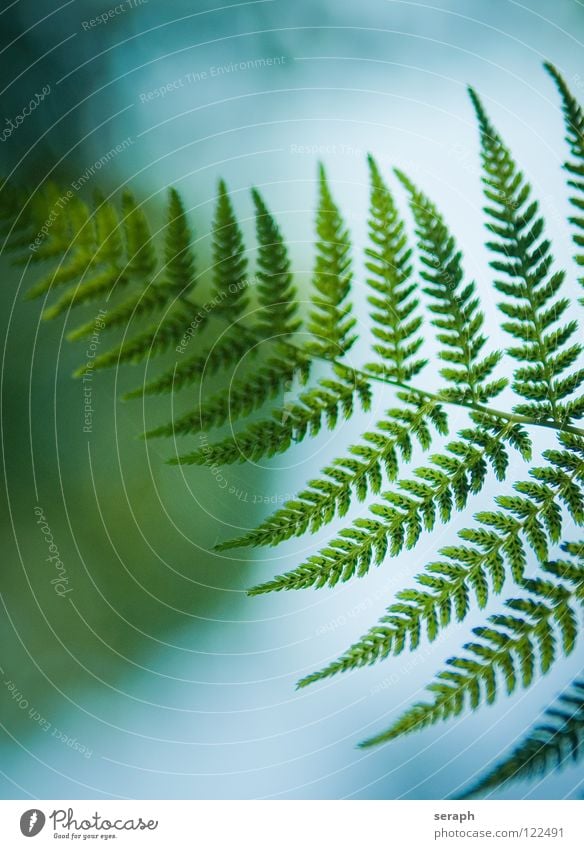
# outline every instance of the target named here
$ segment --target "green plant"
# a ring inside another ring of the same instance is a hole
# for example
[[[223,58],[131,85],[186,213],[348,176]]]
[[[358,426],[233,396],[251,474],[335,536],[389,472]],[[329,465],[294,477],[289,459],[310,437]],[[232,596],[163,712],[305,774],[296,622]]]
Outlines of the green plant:
[[[577,546],[568,547],[576,561],[550,561],[551,548],[560,543],[565,527],[583,522],[584,430],[578,423],[584,412],[579,325],[565,287],[566,272],[555,269],[543,218],[531,188],[474,91],[470,91],[480,130],[486,220],[502,329],[509,339],[504,351],[490,348],[478,286],[466,278],[460,250],[439,209],[401,170],[394,173],[407,196],[415,227],[415,246],[378,164],[369,156],[371,190],[366,263],[374,359],[356,369],[349,355],[357,337],[350,297],[353,274],[350,236],[320,166],[316,253],[310,310],[302,317],[283,235],[258,190],[253,191],[257,240],[256,285],[251,286],[244,240],[224,182],[220,182],[213,229],[211,294],[205,295],[206,275],[197,273],[187,215],[177,191],[170,191],[162,264],[143,211],[129,192],[123,194],[120,213],[111,201],[97,196],[91,205],[76,196],[67,199],[51,184],[33,196],[10,184],[3,185],[1,213],[7,229],[7,248],[20,251],[19,263],[56,262],[30,289],[30,297],[47,297],[58,289],[63,292],[42,314],[53,319],[90,302],[108,303],[103,331],[123,330],[121,341],[79,368],[77,375],[130,362],[146,362],[174,348],[180,356],[127,394],[131,398],[198,387],[196,407],[145,433],[145,437],[199,437],[199,443],[169,461],[180,465],[226,464],[269,457],[356,414],[356,404],[367,410],[376,387],[392,393],[392,406],[346,455],[333,460],[293,499],[246,534],[216,546],[222,551],[251,546],[273,546],[346,516],[353,500],[370,501],[367,514],[346,525],[325,547],[292,570],[250,589],[250,594],[329,586],[365,575],[371,567],[416,546],[423,533],[448,522],[493,480],[502,485],[489,510],[483,510],[417,577],[414,586],[400,591],[382,619],[336,661],[301,679],[300,687],[431,642],[454,620],[463,621],[475,605],[482,608],[512,580],[520,591],[484,626],[428,688],[429,700],[415,705],[387,729],[361,745],[381,743],[493,701],[503,683],[509,694],[548,670],[561,652],[571,653],[580,630],[583,577]],[[571,157],[566,166],[574,216],[570,218],[578,266],[584,266],[584,114],[555,68],[547,66],[561,96]],[[511,453],[531,464],[533,431],[546,428],[555,441],[520,480],[508,480]],[[433,392],[422,388],[417,377],[428,368],[424,320],[433,328],[440,361],[440,384]],[[492,788],[522,769],[534,752],[530,742],[471,792]],[[212,373],[231,379],[229,391],[202,392],[202,381]],[[466,411],[468,422],[454,437],[448,437],[450,408]],[[201,434],[243,420],[241,427],[210,443]],[[89,319],[67,334],[74,340],[91,336],[96,321]],[[294,380],[302,387],[295,402],[282,405],[281,396]],[[412,459],[422,451],[426,460],[412,469]],[[271,403],[269,416],[258,413]]]
[[[462,794],[460,798],[471,798],[496,789],[512,781],[541,777],[553,769],[560,769],[570,761],[577,762],[582,756],[581,744],[584,737],[584,680],[577,680],[558,698],[557,703],[545,710],[543,718],[514,749],[473,785]],[[582,601],[584,570],[584,546],[566,543],[564,550],[575,557],[575,561],[565,560],[547,564],[544,568],[555,576],[567,580],[570,588],[562,600],[564,604],[570,599]],[[532,658],[525,648],[530,639],[527,629],[519,633],[516,619],[508,627],[517,634],[524,644],[523,650],[517,648],[519,642],[509,646],[509,651],[521,652],[529,677],[533,674]],[[578,626],[572,611],[567,615],[558,616],[559,627],[564,632],[565,646],[571,647]],[[546,649],[546,641],[549,636],[547,631],[540,640],[542,662],[547,651],[546,665],[553,656],[554,648]],[[543,594],[540,587],[538,593],[549,601],[559,597],[555,588],[550,593],[549,588],[543,588]],[[536,615],[545,615],[545,605]],[[529,612],[533,621],[535,610]]]

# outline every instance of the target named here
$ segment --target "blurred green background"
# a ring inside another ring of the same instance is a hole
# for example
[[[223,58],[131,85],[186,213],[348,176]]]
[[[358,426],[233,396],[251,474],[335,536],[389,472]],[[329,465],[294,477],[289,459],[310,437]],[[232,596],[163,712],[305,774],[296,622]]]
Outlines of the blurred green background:
[[[299,694],[293,690],[296,679],[340,652],[366,629],[444,540],[444,528],[427,537],[415,556],[405,555],[361,581],[327,592],[247,599],[243,590],[258,580],[293,566],[331,532],[288,543],[275,551],[218,558],[209,552],[214,543],[258,521],[357,436],[363,418],[260,466],[237,466],[222,470],[228,489],[206,469],[179,470],[164,463],[172,448],[136,438],[145,426],[141,405],[115,399],[142,378],[138,368],[95,377],[93,432],[83,433],[83,389],[70,375],[83,358],[83,346],[64,342],[68,321],[40,322],[41,304],[22,299],[29,281],[2,256],[2,444],[3,454],[0,689],[1,791],[4,798],[342,798],[439,798],[453,792],[524,730],[580,666],[577,656],[525,693],[483,712],[376,751],[358,752],[354,744],[413,700],[444,659],[463,642],[475,621],[453,629],[433,647]],[[168,185],[179,187],[189,205],[201,267],[210,262],[209,233],[217,178],[226,177],[246,234],[254,233],[249,186],[260,186],[288,238],[303,293],[312,263],[316,162],[323,159],[354,236],[357,260],[365,238],[367,198],[365,152],[373,151],[387,174],[394,164],[404,168],[438,200],[465,252],[467,274],[476,278],[494,318],[483,238],[476,130],[464,87],[471,82],[479,90],[541,197],[560,265],[571,263],[563,175],[562,122],[555,94],[540,65],[545,58],[557,64],[576,93],[584,87],[583,53],[584,13],[579,2],[437,2],[433,5],[369,0],[352,7],[319,0],[268,0],[218,5],[182,0],[129,4],[105,23],[90,22],[113,7],[101,1],[77,0],[57,6],[45,0],[23,0],[2,10],[2,114],[11,118],[47,83],[52,93],[1,147],[2,170],[34,188],[50,176],[66,186],[115,145],[130,137],[132,143],[88,184],[109,194],[129,185],[159,227]],[[55,594],[45,541],[33,511],[41,506],[66,569],[71,592],[63,599]],[[506,796],[558,797],[575,792],[580,778],[569,770],[540,784],[511,788]],[[360,320],[366,315],[361,264],[355,288]],[[148,421],[168,419],[168,402],[148,406]]]

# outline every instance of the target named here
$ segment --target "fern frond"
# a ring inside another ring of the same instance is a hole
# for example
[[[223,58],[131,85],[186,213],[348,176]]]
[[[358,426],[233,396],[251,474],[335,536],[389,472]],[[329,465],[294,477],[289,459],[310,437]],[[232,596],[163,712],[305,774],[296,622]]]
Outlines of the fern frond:
[[[477,94],[470,88],[470,94],[480,125],[484,193],[489,205],[484,209],[490,220],[486,227],[495,238],[486,245],[501,257],[491,262],[491,267],[506,277],[495,281],[495,288],[507,298],[498,304],[506,319],[502,324],[503,329],[521,344],[507,348],[509,355],[525,364],[514,373],[513,390],[528,402],[515,405],[514,410],[535,420],[563,423],[584,413],[584,403],[581,398],[569,405],[564,402],[584,383],[584,369],[561,377],[578,360],[583,348],[579,343],[567,344],[577,330],[577,322],[572,320],[558,327],[558,323],[570,305],[569,298],[555,297],[560,291],[565,277],[564,272],[552,272],[552,258],[549,241],[544,238],[544,220],[538,213],[538,202],[530,199],[533,192],[501,138],[491,123]]]
[[[191,385],[204,376],[209,377],[236,364],[243,357],[256,357],[260,350],[260,346],[254,343],[261,341],[236,323],[227,328],[220,339],[214,344],[179,361],[152,380],[128,392],[123,396],[125,400],[151,395],[175,392]],[[197,330],[203,330],[199,324]]]
[[[92,256],[87,254],[84,250],[79,251],[71,250],[59,265],[47,274],[40,278],[36,284],[30,288],[25,295],[26,299],[31,300],[40,297],[50,291],[76,280],[82,279],[89,271],[92,265]]]
[[[308,358],[298,351],[296,357],[292,357],[287,349],[285,358],[272,357],[251,376],[232,382],[228,392],[222,391],[207,398],[194,410],[177,419],[144,433],[145,438],[186,435],[218,427],[229,421],[236,421],[263,406],[266,402],[280,394],[299,374],[304,384],[308,378],[310,366]]]
[[[288,502],[258,527],[239,538],[227,541],[217,546],[217,550],[226,550],[239,547],[267,545],[276,545],[293,536],[298,536],[309,530],[313,532],[331,521],[335,515],[344,516],[350,508],[352,493],[362,502],[369,492],[379,493],[384,471],[389,480],[394,480],[398,473],[400,456],[405,463],[411,459],[414,439],[426,450],[431,446],[430,424],[443,436],[447,431],[446,416],[441,406],[434,401],[421,401],[418,396],[406,393],[397,393],[403,407],[388,410],[385,417],[375,425],[375,430],[365,433],[361,442],[349,448],[349,457],[336,459],[323,469],[321,478],[309,481],[308,488],[300,492],[296,498]]]
[[[184,205],[180,196],[176,189],[170,187],[167,217],[168,221],[165,231],[164,255],[165,261],[163,272],[165,280],[172,294],[179,296],[191,295],[195,286],[196,281],[194,253],[192,247],[192,232]],[[136,232],[136,239],[139,244],[144,244],[145,233]]]
[[[368,513],[341,529],[323,549],[292,570],[251,589],[250,594],[333,585],[367,573],[371,566],[417,546],[422,534],[452,520],[493,477],[502,482],[509,473],[511,449],[530,461],[532,430],[556,431],[558,440],[523,480],[511,484],[416,576],[411,587],[399,590],[382,619],[337,660],[299,681],[299,687],[419,646],[500,593],[511,578],[523,595],[506,602],[505,613],[493,616],[431,686],[429,700],[410,709],[392,727],[363,745],[382,742],[494,700],[503,680],[509,693],[528,684],[555,661],[560,640],[565,653],[572,651],[579,626],[575,614],[584,601],[584,565],[581,547],[566,544],[566,559],[549,562],[550,550],[568,523],[584,523],[584,430],[572,423],[584,414],[582,347],[576,339],[578,325],[563,291],[564,273],[555,271],[543,223],[530,187],[475,94],[470,92],[479,121],[489,233],[504,330],[510,337],[506,364],[512,380],[501,376],[503,352],[491,349],[476,286],[465,278],[461,251],[436,205],[400,171],[395,172],[405,188],[413,214],[423,284],[418,283],[404,223],[377,163],[369,156],[370,202],[365,262],[375,362],[352,369],[342,359],[357,339],[351,301],[351,238],[321,165],[319,169],[316,252],[308,327],[311,342],[288,338],[300,329],[298,296],[283,234],[258,190],[252,190],[257,240],[257,295],[251,311],[246,245],[225,183],[220,180],[213,220],[211,296],[202,306],[193,291],[199,282],[187,213],[177,191],[170,190],[163,249],[155,246],[143,208],[128,191],[119,205],[98,195],[89,203],[51,183],[32,193],[6,182],[0,186],[0,227],[5,247],[36,278],[29,295],[47,299],[46,319],[101,300],[99,331],[124,331],[76,374],[127,362],[147,362],[148,380],[125,396],[129,398],[188,389],[195,406],[144,436],[197,436],[196,444],[170,462],[212,466],[270,457],[354,414],[357,400],[367,412],[374,384],[392,395],[386,414],[279,510],[239,538],[220,544],[221,550],[251,545],[274,545],[347,515],[352,502],[377,496]],[[545,768],[579,746],[581,728],[564,709],[551,708],[550,718],[477,786],[488,789],[518,773]],[[547,67],[561,94],[570,159],[567,165],[577,264],[584,264],[584,114],[555,67]],[[440,376],[437,387],[412,385],[426,364],[421,311],[427,307],[438,346]],[[466,426],[434,448],[435,433],[447,437],[447,405],[466,411]],[[511,381],[516,407],[499,411],[490,403]],[[94,333],[97,325],[87,317],[67,335],[76,340]],[[149,359],[174,347],[176,361],[151,370]],[[278,398],[293,380],[304,385],[292,403]],[[206,435],[230,421],[230,438]],[[540,571],[525,578],[529,561]]]
[[[125,220],[128,260],[128,267],[134,275],[148,271],[142,282],[143,287],[104,316],[104,330],[125,325],[128,321],[155,311],[164,312],[161,321],[122,341],[117,345],[93,359],[91,370],[115,367],[128,362],[136,363],[161,353],[180,342],[197,312],[197,307],[190,298],[196,285],[195,262],[192,246],[192,235],[183,203],[177,190],[170,188],[164,240],[164,265],[162,282],[150,282],[155,266],[155,258],[148,248],[150,236],[146,221],[129,197],[125,198],[127,214]],[[72,331],[72,338],[79,338],[87,334],[91,324],[86,323]],[[88,370],[86,365],[75,371],[75,376],[81,376]]]
[[[26,210],[20,219],[26,222],[29,228],[28,238],[15,247],[25,248],[34,243],[34,250],[27,251],[16,260],[17,264],[23,264],[27,262],[37,263],[63,256],[67,253],[74,235],[67,208],[71,199],[68,192],[66,197],[55,182],[49,181],[37,191],[26,205]],[[78,207],[75,203],[70,208],[72,212]]]
[[[133,292],[120,303],[108,309],[103,319],[103,330],[110,330],[121,327],[125,328],[131,322],[148,315],[158,312],[163,312],[169,302],[175,297],[175,293],[166,282],[148,284],[145,288]],[[76,341],[85,338],[93,332],[94,326],[94,320],[92,319],[76,327],[67,333],[67,340]]]
[[[82,280],[96,263],[95,258],[95,229],[88,206],[75,196],[71,201],[67,213],[69,240],[64,250],[60,235],[56,235],[57,250],[49,259],[55,259],[58,255],[62,255],[60,262],[47,274],[41,277],[25,294],[26,299],[30,300],[38,298],[59,287],[75,281]],[[50,232],[46,242],[53,244],[55,237]],[[38,251],[34,252],[33,257],[37,255]],[[8,248],[14,249],[13,245]]]
[[[499,394],[506,385],[506,379],[497,379],[489,383],[485,382],[493,372],[500,360],[501,355],[497,350],[480,357],[487,338],[482,331],[484,316],[480,308],[474,283],[465,283],[461,253],[442,216],[432,201],[417,188],[402,171],[396,170],[396,175],[408,192],[415,221],[421,259],[425,269],[420,276],[429,284],[423,290],[431,299],[429,309],[436,316],[431,323],[438,329],[437,339],[441,345],[440,358],[451,365],[442,368],[440,373],[450,386],[439,393],[444,400],[459,403],[484,403]]]
[[[185,302],[177,302],[169,309],[167,313],[158,324],[152,324],[143,331],[127,340],[122,341],[111,349],[95,357],[92,361],[91,370],[99,370],[112,367],[118,367],[125,363],[138,363],[162,353],[174,346],[181,340],[192,319],[194,305],[189,308]],[[79,377],[86,373],[88,366],[82,366],[74,372],[74,377]]]
[[[566,766],[570,761],[575,762],[581,760],[584,737],[584,680],[577,680],[558,699],[555,705],[546,709],[542,723],[535,726],[513,751],[490,772],[457,798],[468,799],[483,795],[515,781],[541,778],[552,770],[558,770]]]
[[[259,248],[258,255],[257,285],[258,299],[261,310],[258,319],[258,329],[263,336],[270,338],[282,335],[286,336],[298,330],[301,323],[297,316],[298,309],[297,294],[293,281],[287,249],[279,228],[258,190],[253,188],[252,195],[256,211],[256,231]]]
[[[42,318],[49,320],[57,317],[72,308],[109,295],[118,287],[126,285],[129,279],[123,268],[123,246],[120,220],[113,204],[96,194],[93,218],[91,222],[83,221],[81,231],[73,243],[73,249],[85,262],[85,266],[79,278],[68,287],[58,300],[44,310]],[[51,288],[57,284],[64,283],[64,275],[57,275],[46,279],[45,283]],[[90,224],[94,226],[95,234],[93,242],[88,240]],[[39,293],[39,286],[32,290],[33,297]],[[73,217],[70,224],[74,223]]]
[[[561,506],[565,507],[578,526],[584,521],[584,497],[580,485],[584,479],[584,442],[570,435],[562,437],[564,444],[561,450],[544,452],[548,465],[531,470],[532,480],[514,484],[517,495],[496,497],[499,511],[481,511],[475,515],[480,527],[459,531],[460,545],[443,547],[440,551],[445,560],[432,563],[417,577],[418,587],[401,591],[397,595],[397,602],[389,607],[385,616],[343,655],[323,669],[311,674],[300,681],[298,686],[302,687],[345,671],[371,664],[392,654],[400,654],[408,644],[412,650],[418,646],[424,627],[430,642],[455,618],[461,622],[470,611],[471,591],[479,607],[484,607],[489,599],[489,585],[494,593],[500,593],[503,587],[507,567],[516,583],[523,582],[528,550],[532,550],[541,562],[547,561],[549,542],[559,542],[562,528]]]
[[[103,330],[126,326],[132,321],[157,311],[163,312],[165,307],[176,299],[191,293],[195,284],[194,257],[191,245],[192,236],[183,203],[177,191],[170,188],[164,244],[164,266],[161,273],[163,279],[154,281],[157,260],[147,219],[130,192],[123,192],[122,205],[127,261],[125,272],[136,279],[141,286],[127,298],[108,310],[103,319]],[[83,338],[93,332],[93,321],[89,321],[70,331],[67,338],[73,340]],[[138,349],[147,352],[143,340],[137,345],[137,337],[126,343],[133,349],[136,362]]]
[[[527,596],[506,601],[506,612],[490,616],[486,626],[473,629],[476,640],[465,645],[466,655],[449,659],[446,670],[439,673],[435,680],[427,689],[431,697],[430,701],[418,703],[408,710],[387,730],[363,742],[362,748],[377,745],[459,715],[468,707],[474,710],[482,703],[493,704],[502,679],[509,696],[520,686],[526,688],[531,685],[536,674],[536,661],[541,674],[547,673],[557,658],[559,645],[564,655],[568,655],[573,651],[578,633],[578,617],[584,602],[584,566],[580,566],[573,580],[559,581],[531,579],[522,582]]]
[[[373,156],[369,156],[371,191],[369,223],[369,236],[373,246],[366,249],[366,267],[371,276],[366,280],[376,293],[367,298],[372,308],[373,334],[380,341],[373,346],[382,363],[372,367],[400,383],[404,383],[420,372],[426,363],[425,359],[414,359],[424,342],[419,332],[423,319],[418,315],[419,301],[414,295],[417,284],[410,282],[413,269],[411,262],[412,251],[408,246],[404,223],[399,215],[390,192],[383,180]]]
[[[352,307],[348,300],[352,280],[351,261],[351,238],[339,210],[332,197],[322,163],[319,167],[319,200],[316,224],[318,240],[316,246],[316,259],[313,278],[314,294],[312,300],[313,308],[310,314],[308,328],[314,337],[311,349],[314,354],[331,359],[342,356],[351,346],[357,338],[350,333],[355,324],[355,319],[351,317]]]
[[[568,219],[574,229],[573,239],[576,249],[575,261],[580,267],[584,266],[584,111],[573,95],[559,71],[550,62],[543,65],[554,81],[562,99],[562,108],[565,120],[566,138],[572,158],[563,165],[569,174],[568,186],[573,192],[569,199],[571,204],[575,207],[577,214]],[[584,276],[580,276],[580,284],[584,287]],[[584,297],[579,300],[584,304]]]
[[[241,317],[248,305],[247,261],[243,237],[224,181],[220,179],[213,228],[213,252],[214,256],[213,275],[214,299],[229,321],[234,321]]]
[[[208,375],[238,362],[243,355],[255,356],[260,352],[259,343],[265,338],[293,332],[299,325],[296,315],[295,291],[291,283],[287,253],[280,231],[258,192],[253,193],[257,211],[257,228],[260,247],[258,262],[259,300],[263,309],[253,327],[242,327],[240,323],[229,325],[216,344],[203,353],[199,351],[169,369],[152,381],[127,394],[125,398],[175,391],[191,383],[204,373]],[[247,262],[243,254],[243,241],[224,184],[221,184],[216,216],[214,241],[215,277],[214,281],[216,313],[232,321],[236,312],[244,307],[248,300],[239,298],[248,285],[244,274]],[[282,384],[292,379],[292,369],[285,369],[278,383],[276,372],[273,368],[257,379],[255,401],[249,406],[250,410],[261,406],[267,398],[274,396]],[[249,408],[242,394],[244,390],[243,383],[232,397],[231,415],[237,417],[237,408],[242,411]],[[209,320],[210,312],[206,307],[196,313],[193,324],[198,336]],[[289,353],[297,364],[294,368],[294,373],[306,359],[291,347]],[[218,399],[209,402],[215,411],[228,408]],[[206,417],[203,411],[193,413],[193,421],[202,422]],[[171,431],[158,429],[147,435],[162,435]],[[228,284],[230,274],[235,274],[234,282]]]
[[[335,369],[338,379],[320,379],[318,387],[300,394],[298,401],[275,413],[272,419],[252,423],[232,438],[208,445],[203,448],[171,460],[172,464],[221,465],[250,460],[254,461],[283,452],[294,442],[300,442],[309,432],[311,436],[318,435],[324,423],[330,430],[335,427],[340,416],[347,420],[353,413],[355,396],[359,399],[364,410],[370,407],[370,384],[359,374],[346,369]]]
[[[413,478],[399,481],[398,490],[382,493],[383,502],[370,506],[371,517],[355,519],[351,527],[343,529],[319,554],[310,556],[307,561],[292,571],[250,590],[250,594],[315,587],[332,586],[356,576],[363,577],[373,563],[380,565],[388,554],[396,557],[404,548],[411,549],[415,547],[423,530],[431,531],[437,520],[448,523],[454,509],[461,510],[465,507],[469,496],[481,490],[485,480],[489,462],[499,480],[504,476],[508,461],[505,441],[516,441],[515,433],[522,430],[518,425],[499,421],[493,434],[481,428],[465,429],[459,433],[459,439],[446,445],[445,453],[432,455],[429,459],[432,465],[415,469]]]
[[[94,222],[96,234],[96,260],[116,265],[121,261],[123,254],[123,231],[119,217],[115,207],[111,201],[107,200],[97,191],[94,198]]]
[[[125,190],[122,195],[122,216],[127,260],[126,271],[140,282],[151,279],[155,272],[157,264],[157,258],[148,221],[144,212],[134,196],[129,190]],[[170,189],[171,196],[177,195],[176,190]]]
[[[72,306],[78,306],[108,295],[116,286],[128,282],[118,267],[113,265],[97,271],[89,278],[85,278],[80,285],[76,283],[67,289],[57,301],[43,311],[43,319],[48,320],[56,318],[69,310]]]

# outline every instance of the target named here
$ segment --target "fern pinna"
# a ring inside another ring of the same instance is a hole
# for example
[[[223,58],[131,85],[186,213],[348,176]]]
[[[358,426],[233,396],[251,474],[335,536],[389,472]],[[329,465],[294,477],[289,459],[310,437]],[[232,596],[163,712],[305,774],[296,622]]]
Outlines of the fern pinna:
[[[330,586],[356,578],[416,545],[424,533],[446,523],[494,480],[497,491],[489,509],[483,509],[395,598],[380,621],[328,666],[302,677],[301,687],[418,647],[514,583],[518,591],[493,615],[428,687],[428,696],[362,745],[380,744],[492,702],[502,688],[511,693],[548,671],[562,653],[571,653],[579,634],[584,581],[581,544],[565,544],[568,559],[553,559],[553,549],[583,517],[584,440],[580,324],[568,291],[571,272],[557,268],[533,191],[475,91],[469,90],[479,126],[486,223],[494,290],[507,344],[502,351],[490,345],[481,301],[491,293],[467,278],[459,245],[437,205],[401,170],[394,171],[395,184],[405,195],[415,230],[412,237],[385,173],[369,156],[370,202],[365,265],[371,326],[371,358],[357,368],[347,356],[357,340],[352,288],[355,272],[351,238],[322,165],[319,170],[315,258],[310,307],[303,314],[284,237],[259,190],[252,190],[257,245],[249,254],[226,185],[220,181],[212,227],[212,257],[208,281],[180,194],[171,189],[161,248],[133,194],[124,192],[119,206],[97,194],[91,202],[49,184],[31,198],[23,188],[5,182],[0,198],[6,249],[17,253],[17,262],[44,269],[28,293],[44,299],[44,318],[67,316],[91,302],[105,307],[102,332],[118,333],[117,342],[78,369],[77,375],[127,363],[147,363],[148,375],[126,398],[189,391],[197,405],[148,431],[145,438],[186,438],[170,463],[204,465],[256,461],[285,451],[294,443],[369,409],[373,394],[381,387],[393,396],[389,406],[342,457],[334,458],[290,501],[240,537],[219,543],[218,550],[277,545],[344,517],[357,500],[368,508],[301,564],[251,589],[249,594]],[[473,796],[580,754],[582,683],[578,681],[526,740],[467,793]],[[576,265],[584,265],[584,113],[556,68],[545,65],[560,93],[570,157],[566,164]],[[532,437],[539,428],[553,433],[554,442],[532,466]],[[439,374],[432,382],[426,339],[431,332],[438,350]],[[78,341],[93,334],[95,320],[87,317],[67,335]],[[522,480],[508,481],[510,462],[515,456],[528,465]],[[202,391],[209,374],[229,379],[229,390]],[[467,416],[466,426],[450,434],[452,409]],[[230,423],[230,434],[202,440],[200,435]],[[155,356],[175,350],[175,361],[156,368]],[[299,387],[294,401],[283,404],[282,397],[292,384]],[[426,459],[412,468],[412,458],[422,453]]]

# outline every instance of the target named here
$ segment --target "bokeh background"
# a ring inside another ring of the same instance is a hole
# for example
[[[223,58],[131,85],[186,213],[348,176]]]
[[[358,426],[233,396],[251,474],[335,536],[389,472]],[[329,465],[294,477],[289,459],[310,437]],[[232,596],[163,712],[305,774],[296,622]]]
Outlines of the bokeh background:
[[[340,653],[382,614],[387,604],[453,533],[439,528],[416,551],[389,562],[365,579],[327,591],[247,598],[244,589],[258,580],[292,567],[332,532],[290,542],[274,551],[223,557],[209,553],[213,543],[257,522],[363,430],[363,417],[259,467],[237,466],[222,470],[232,494],[206,469],[167,467],[168,446],[139,441],[143,412],[140,405],[116,401],[120,388],[136,384],[130,368],[95,378],[93,432],[83,433],[83,391],[71,376],[83,349],[63,341],[68,322],[40,322],[41,305],[22,299],[28,281],[2,256],[2,567],[0,571],[0,794],[5,798],[441,798],[454,793],[519,736],[582,665],[576,654],[528,692],[375,751],[360,752],[355,744],[409,705],[479,619],[453,629],[431,647],[298,693],[295,680]],[[288,236],[301,289],[311,273],[316,162],[323,159],[354,236],[360,318],[365,318],[361,249],[366,232],[367,182],[365,154],[373,151],[389,180],[392,165],[403,167],[438,200],[465,252],[466,268],[484,294],[493,344],[499,344],[482,228],[477,133],[465,87],[474,84],[527,173],[543,205],[558,261],[575,277],[565,219],[568,211],[562,173],[563,130],[557,97],[541,66],[545,58],[557,64],[576,93],[584,89],[584,6],[576,0],[417,3],[370,0],[348,5],[325,0],[258,0],[229,4],[191,0],[132,2],[105,24],[89,26],[88,21],[113,7],[104,0],[14,0],[0,12],[2,119],[13,117],[47,83],[52,93],[0,148],[1,171],[36,188],[49,176],[67,185],[124,138],[132,143],[91,181],[107,194],[129,185],[159,223],[168,185],[179,187],[190,209],[202,263],[208,260],[212,207],[218,176],[226,178],[247,234],[253,231],[249,186],[259,185]],[[504,797],[554,798],[579,794],[580,772],[570,768],[541,782],[511,787]],[[46,546],[33,512],[40,504],[67,569],[72,592],[63,600],[48,582]],[[164,97],[147,95],[178,80],[184,81]],[[494,486],[468,512],[487,503]],[[388,404],[378,398],[374,414]]]

